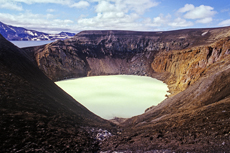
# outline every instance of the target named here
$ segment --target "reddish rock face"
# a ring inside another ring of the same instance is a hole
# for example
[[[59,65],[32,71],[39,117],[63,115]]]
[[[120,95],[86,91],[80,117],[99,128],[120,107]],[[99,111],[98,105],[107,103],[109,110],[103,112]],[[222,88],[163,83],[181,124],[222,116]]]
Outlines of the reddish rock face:
[[[228,62],[229,57],[228,53],[230,46],[230,38],[226,37],[212,44],[198,47],[193,47],[189,49],[179,50],[168,52],[159,52],[155,57],[151,65],[154,71],[160,73],[168,72],[171,75],[164,81],[170,86],[170,92],[174,95],[184,90],[189,86],[196,82],[199,79],[206,75],[208,70],[211,66],[215,64],[222,65]],[[211,75],[213,74],[208,74]]]

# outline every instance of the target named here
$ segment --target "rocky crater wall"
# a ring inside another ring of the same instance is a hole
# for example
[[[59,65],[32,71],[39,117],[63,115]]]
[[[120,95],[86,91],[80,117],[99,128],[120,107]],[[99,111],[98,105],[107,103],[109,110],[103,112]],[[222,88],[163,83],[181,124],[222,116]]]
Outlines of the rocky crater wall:
[[[211,66],[217,62],[225,61],[229,57],[230,51],[230,37],[226,37],[212,44],[204,46],[196,47],[189,49],[181,50],[177,50],[169,52],[159,52],[155,57],[151,65],[154,71],[159,73],[163,73],[167,72],[170,74],[165,81],[169,86],[170,90],[173,95],[180,92],[184,90],[189,86],[196,82],[200,78],[206,75],[207,71]]]
[[[164,32],[141,32],[119,31],[86,31],[76,34],[74,38],[56,42],[43,46],[25,49],[31,58],[45,74],[54,81],[74,77],[79,77],[93,75],[118,74],[125,74],[148,75],[160,79],[168,84],[171,95],[158,105],[147,109],[145,113],[128,119],[117,121],[122,130],[116,135],[105,141],[101,144],[101,150],[106,151],[111,150],[116,151],[133,150],[131,151],[144,150],[169,149],[176,152],[228,152],[230,143],[230,122],[229,118],[230,114],[230,56],[230,26],[225,28],[205,29],[192,29]]]
[[[185,89],[199,78],[204,70],[211,64],[221,59],[226,55],[224,50],[227,50],[228,46],[223,46],[217,44],[209,45],[214,42],[219,41],[223,38],[229,36],[229,27],[224,28],[208,29],[192,29],[162,32],[145,32],[123,31],[85,31],[81,32],[70,39],[56,41],[50,44],[44,46],[24,48],[31,57],[31,58],[46,75],[54,81],[72,78],[99,75],[122,74],[141,75],[145,75],[154,77],[164,81],[169,85],[170,92],[174,95]]]

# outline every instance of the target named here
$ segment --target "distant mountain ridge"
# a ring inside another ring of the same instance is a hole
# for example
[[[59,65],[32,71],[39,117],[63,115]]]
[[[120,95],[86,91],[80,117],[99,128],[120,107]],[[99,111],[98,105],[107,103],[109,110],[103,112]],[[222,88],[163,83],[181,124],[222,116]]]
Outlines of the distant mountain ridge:
[[[33,41],[50,40],[55,40],[59,39],[64,40],[62,39],[70,38],[76,34],[74,33],[66,32],[62,32],[58,34],[50,34],[33,30],[31,30],[21,27],[17,27],[5,24],[1,22],[0,23],[0,34],[2,34],[7,40],[12,41]]]

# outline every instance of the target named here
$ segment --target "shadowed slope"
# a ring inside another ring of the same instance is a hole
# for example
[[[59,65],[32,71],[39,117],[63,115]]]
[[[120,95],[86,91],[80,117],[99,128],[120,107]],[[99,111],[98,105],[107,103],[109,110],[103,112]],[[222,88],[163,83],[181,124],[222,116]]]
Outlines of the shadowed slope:
[[[1,35],[0,38],[0,114],[0,132],[1,136],[0,141],[1,145],[0,150],[4,152],[29,151],[67,151],[94,150],[98,148],[88,132],[80,127],[94,127],[111,128],[110,123],[93,114],[58,87],[41,72],[29,59],[27,55],[23,50],[19,49],[9,42],[5,40]]]

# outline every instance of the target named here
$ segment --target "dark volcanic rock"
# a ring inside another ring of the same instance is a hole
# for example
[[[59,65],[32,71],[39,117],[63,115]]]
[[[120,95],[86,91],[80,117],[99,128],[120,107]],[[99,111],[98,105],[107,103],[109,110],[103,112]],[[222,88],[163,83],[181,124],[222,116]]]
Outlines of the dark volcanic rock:
[[[29,56],[22,50],[18,48],[6,40],[0,35],[0,114],[0,148],[1,152],[63,152],[67,151],[72,152],[92,152],[98,149],[98,145],[90,133],[83,128],[86,127],[99,127],[109,129],[112,127],[110,123],[100,118],[92,113],[58,87],[49,79],[29,60]]]

